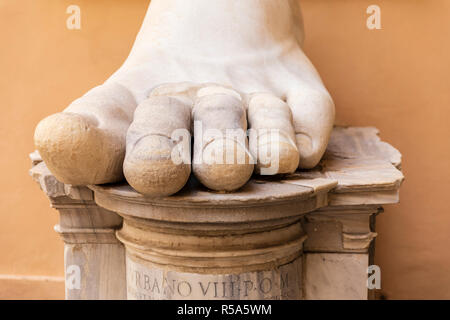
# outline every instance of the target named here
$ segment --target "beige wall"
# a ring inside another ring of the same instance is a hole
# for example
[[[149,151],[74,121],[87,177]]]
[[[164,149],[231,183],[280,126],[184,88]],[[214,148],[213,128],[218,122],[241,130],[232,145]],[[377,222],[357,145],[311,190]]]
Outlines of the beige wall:
[[[450,125],[450,0],[303,0],[303,7],[307,36],[304,48],[320,72],[337,105],[337,123],[341,124],[379,127],[383,139],[393,144],[404,154],[403,168],[406,178],[401,194],[401,205],[389,206],[379,218],[376,262],[382,268],[382,286],[388,298],[450,298],[450,251],[450,202],[446,199],[450,184]],[[57,220],[56,211],[49,208],[48,200],[27,174],[30,164],[26,154],[34,150],[32,140],[35,124],[45,116],[61,110],[71,101],[93,86],[105,80],[125,59],[144,15],[148,0],[0,0],[0,103],[3,115],[0,119],[0,161],[2,172],[0,187],[0,275],[36,275],[63,276],[63,245],[52,229]],[[78,4],[82,11],[82,31],[70,31],[65,28],[66,9],[69,4]],[[366,7],[377,3],[382,9],[382,30],[369,31],[366,27]]]

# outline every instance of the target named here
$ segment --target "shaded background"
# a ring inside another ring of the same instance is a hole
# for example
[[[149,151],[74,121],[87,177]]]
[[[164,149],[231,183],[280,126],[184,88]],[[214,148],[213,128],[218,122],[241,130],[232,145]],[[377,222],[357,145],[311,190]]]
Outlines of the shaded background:
[[[398,148],[403,154],[403,169],[406,179],[401,190],[400,205],[387,206],[377,221],[378,236],[375,263],[381,266],[383,294],[389,299],[450,299],[450,203],[447,199],[450,183],[450,0],[302,0],[306,32],[305,51],[320,72],[337,105],[337,125],[376,126],[381,130],[381,138]],[[61,111],[73,100],[91,88],[101,83],[121,65],[130,50],[147,8],[149,0],[0,0],[0,103],[2,115],[0,119],[0,165],[2,169],[0,188],[0,298],[21,297],[63,298],[63,244],[52,228],[57,222],[57,211],[49,208],[49,201],[27,174],[31,165],[27,155],[34,150],[33,135],[36,124],[47,115]],[[81,7],[82,30],[67,30],[66,25],[66,8],[73,3]],[[374,3],[381,7],[382,30],[368,30],[366,26],[366,8]]]

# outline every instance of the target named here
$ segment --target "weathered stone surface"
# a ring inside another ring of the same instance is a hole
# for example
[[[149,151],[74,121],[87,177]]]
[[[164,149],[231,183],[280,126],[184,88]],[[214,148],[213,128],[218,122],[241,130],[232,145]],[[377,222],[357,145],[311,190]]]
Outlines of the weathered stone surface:
[[[125,258],[125,252],[122,244],[116,241],[116,243],[106,243],[98,240],[85,243],[72,243],[66,242],[64,249],[64,258],[66,285],[66,299],[71,300],[119,300],[126,299]]]
[[[374,215],[379,214],[381,205],[398,201],[398,190],[403,179],[396,150],[380,142],[373,128],[336,128],[332,136],[330,148],[318,168],[279,177],[254,178],[241,189],[232,193],[217,193],[209,191],[193,179],[178,193],[170,197],[154,198],[142,196],[125,183],[75,188],[54,181],[43,163],[38,163],[31,171],[32,175],[49,194],[52,204],[62,214],[58,229],[67,244],[66,261],[75,261],[81,265],[83,270],[98,270],[83,276],[88,280],[83,294],[71,293],[68,298],[102,297],[107,298],[116,297],[117,292],[134,299],[170,299],[175,297],[196,298],[227,299],[231,297],[230,291],[223,294],[223,281],[226,289],[239,284],[241,289],[238,298],[285,299],[367,299],[366,283],[368,262],[374,250],[369,250],[376,233],[374,229]],[[114,264],[111,259],[117,259],[115,277],[101,277],[98,272],[106,262]],[[289,273],[289,289],[288,294],[277,280]],[[164,277],[172,283],[174,287],[163,290]],[[117,287],[122,283],[122,291],[113,292],[103,288]],[[300,271],[305,282],[294,276],[294,270]],[[125,244],[127,255],[126,270],[124,248],[121,243]],[[302,258],[305,262],[302,268],[298,262]],[[258,289],[262,280],[263,290]],[[343,151],[338,153],[340,143]],[[158,287],[153,287],[155,280]]]
[[[367,280],[368,254],[324,253],[311,253],[306,255],[305,270],[305,282],[304,286],[305,292],[305,299],[310,300],[364,300],[368,298]]]
[[[95,204],[92,190],[84,186],[75,187],[61,183],[50,173],[44,162],[38,160],[38,156],[35,152],[32,157],[34,165],[30,171],[33,178],[50,199],[51,206],[59,211],[60,217],[59,224],[55,226],[55,231],[59,233],[65,244],[64,254],[66,281],[66,299],[73,300],[96,299],[126,299],[125,261],[125,248],[117,239],[115,235],[116,230],[122,226],[122,218],[115,213],[100,207]]]
[[[309,238],[305,241],[304,252],[367,252],[371,241],[376,237],[376,233],[371,228],[371,217],[379,212],[379,207],[364,206],[354,207],[346,206],[348,207],[328,207],[306,214],[302,224]]]
[[[386,142],[381,141],[378,135],[380,131],[376,128],[372,127],[336,127],[333,131],[323,159],[381,159],[390,163],[400,170],[401,166],[401,156],[400,152]]]
[[[250,272],[235,274],[205,274],[185,273],[173,271],[159,267],[152,267],[138,262],[127,256],[127,298],[134,300],[176,299],[197,300],[205,299],[212,300],[253,300],[257,299],[298,300],[302,298],[302,259],[299,258],[288,264],[273,269],[256,272]]]
[[[241,142],[229,137],[208,139],[204,144],[194,143],[193,151],[194,155],[225,152],[242,153],[245,159],[244,163],[198,163],[194,161],[192,171],[200,182],[212,190],[221,191],[233,191],[241,187],[251,178],[254,168],[250,148],[257,159],[257,173],[271,174],[290,173],[299,168],[310,169],[316,166],[325,151],[333,126],[335,115],[335,104],[314,67],[302,51],[303,27],[300,7],[296,1],[258,0],[234,1],[198,1],[191,3],[177,0],[168,5],[166,0],[153,0],[129,56],[121,67],[106,81],[74,101],[62,112],[48,116],[37,125],[34,137],[35,145],[48,167],[59,181],[74,185],[116,183],[124,178],[141,193],[152,196],[170,195],[177,192],[187,182],[191,168],[190,163],[174,164],[170,158],[171,151],[176,150],[179,141],[171,135],[178,129],[191,130],[190,113],[194,121],[200,121],[204,129],[223,133],[227,130],[240,129],[244,134]],[[269,166],[275,165],[274,170],[266,171],[259,151],[269,146]],[[254,143],[246,141],[247,122],[258,132]],[[191,104],[184,99],[182,109],[175,102],[185,93],[188,98],[196,97]],[[261,132],[273,129],[282,134],[275,138]],[[193,124],[194,142],[202,136]],[[161,17],[183,17],[168,20]],[[200,90],[191,90],[190,85]]]

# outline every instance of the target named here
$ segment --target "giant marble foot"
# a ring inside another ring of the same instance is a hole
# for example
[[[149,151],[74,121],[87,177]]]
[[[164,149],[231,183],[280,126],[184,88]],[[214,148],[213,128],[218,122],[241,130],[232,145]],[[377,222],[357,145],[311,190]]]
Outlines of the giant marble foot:
[[[334,104],[315,69],[301,49],[303,30],[300,10],[297,1],[259,0],[196,0],[152,0],[145,19],[129,56],[122,67],[103,84],[75,101],[61,113],[50,116],[40,122],[35,131],[35,143],[50,171],[62,182],[75,185],[96,184],[120,181],[124,177],[137,191],[150,196],[163,196],[173,194],[183,187],[192,171],[205,186],[216,191],[232,191],[244,185],[254,171],[259,174],[273,174],[294,172],[298,168],[312,168],[317,164],[325,151],[334,121]],[[250,129],[249,137],[238,134],[228,136],[226,132]],[[207,136],[196,127],[194,123],[201,123],[204,130],[218,133]],[[188,146],[191,133],[194,137],[193,153]]]

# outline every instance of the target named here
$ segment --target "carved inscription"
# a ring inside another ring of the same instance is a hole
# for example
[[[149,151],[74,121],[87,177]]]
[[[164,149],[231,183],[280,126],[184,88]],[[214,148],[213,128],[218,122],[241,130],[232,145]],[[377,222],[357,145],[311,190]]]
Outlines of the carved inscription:
[[[217,275],[183,273],[147,267],[127,257],[127,289],[128,299],[148,300],[159,299],[218,299],[222,300],[231,299],[243,300],[250,299],[302,299],[301,266],[301,258],[291,263],[272,270],[239,274]]]

